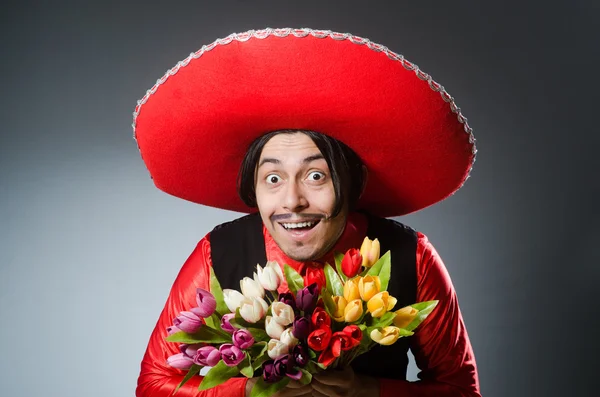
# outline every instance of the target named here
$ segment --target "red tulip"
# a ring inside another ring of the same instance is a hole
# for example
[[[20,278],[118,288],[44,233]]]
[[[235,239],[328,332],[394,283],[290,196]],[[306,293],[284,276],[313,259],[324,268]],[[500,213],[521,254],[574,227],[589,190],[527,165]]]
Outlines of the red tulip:
[[[354,325],[349,325],[344,328],[342,332],[349,336],[353,341],[354,346],[355,346],[361,343],[362,337],[362,331],[358,326]]]
[[[362,265],[362,257],[359,250],[355,248],[350,248],[346,253],[343,258],[341,263],[342,271],[349,279],[355,276],[360,272]]]
[[[316,351],[322,351],[327,348],[331,339],[332,333],[331,329],[328,327],[324,327],[313,331],[308,337],[307,342],[310,348]]]
[[[305,285],[310,285],[314,283],[318,284],[318,291],[320,292],[322,288],[326,287],[326,280],[324,272],[322,268],[315,268],[308,266],[306,271],[305,280]]]
[[[317,307],[313,313],[311,320],[312,325],[314,329],[319,329],[324,327],[329,329],[331,326],[331,318],[323,308]]]

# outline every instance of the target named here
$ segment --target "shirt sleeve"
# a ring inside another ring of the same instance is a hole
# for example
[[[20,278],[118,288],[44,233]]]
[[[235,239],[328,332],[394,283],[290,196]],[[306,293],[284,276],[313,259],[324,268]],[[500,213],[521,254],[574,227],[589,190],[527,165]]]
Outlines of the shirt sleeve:
[[[170,397],[187,373],[187,371],[177,369],[168,365],[166,361],[169,356],[180,353],[178,343],[166,342],[167,328],[173,324],[173,319],[181,312],[197,306],[195,297],[197,288],[203,288],[209,291],[211,262],[209,234],[197,244],[197,245],[180,270],[155,327],[150,337],[146,351],[141,364],[141,371],[137,381],[136,397]],[[194,376],[176,392],[176,397],[245,397],[246,377],[233,378],[222,384],[206,391],[198,391],[198,386],[202,380],[202,376]]]
[[[431,314],[419,325],[411,339],[410,346],[417,365],[421,371],[418,375],[419,381],[413,382],[388,379],[380,379],[380,396],[385,397],[481,397],[476,363],[473,351],[461,313],[456,293],[446,267],[437,252],[424,234],[418,232],[417,257],[417,302],[439,300],[438,304]]]

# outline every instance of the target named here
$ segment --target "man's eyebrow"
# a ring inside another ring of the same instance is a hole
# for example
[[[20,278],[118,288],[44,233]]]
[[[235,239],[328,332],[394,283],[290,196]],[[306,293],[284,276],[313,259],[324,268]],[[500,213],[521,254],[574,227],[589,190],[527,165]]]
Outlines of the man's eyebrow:
[[[304,158],[302,162],[306,164],[316,160],[324,159],[324,156],[321,154],[316,154],[311,156]],[[263,158],[260,162],[257,168],[260,168],[263,164],[267,163],[278,164],[282,163],[278,159],[274,158]]]
[[[278,164],[282,163],[277,159],[273,158],[263,158],[260,162],[257,168],[260,168],[263,164],[267,163]]]

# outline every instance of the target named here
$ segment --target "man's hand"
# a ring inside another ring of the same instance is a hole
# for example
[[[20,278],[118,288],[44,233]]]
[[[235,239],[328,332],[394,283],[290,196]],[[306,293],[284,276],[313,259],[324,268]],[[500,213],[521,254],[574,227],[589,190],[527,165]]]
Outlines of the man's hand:
[[[342,370],[326,370],[313,376],[311,384],[313,389],[312,395],[316,397],[379,397],[379,383],[377,379],[372,377],[356,374],[350,366],[348,366]]]
[[[284,389],[273,395],[273,397],[299,397],[304,396],[309,397],[313,396],[313,390],[311,384],[303,385],[298,382],[299,381],[290,380]],[[257,377],[248,380],[245,391],[245,396],[249,397],[252,389],[258,379]]]

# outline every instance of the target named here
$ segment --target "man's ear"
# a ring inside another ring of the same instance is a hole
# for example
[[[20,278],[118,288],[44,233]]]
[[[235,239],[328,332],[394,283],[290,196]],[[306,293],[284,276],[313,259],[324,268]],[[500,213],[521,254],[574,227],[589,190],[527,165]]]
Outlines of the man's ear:
[[[361,192],[359,196],[359,200],[361,198],[364,193],[365,192],[368,180],[368,170],[366,166],[364,165],[362,165],[362,177],[363,175],[362,181]]]

